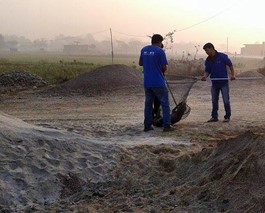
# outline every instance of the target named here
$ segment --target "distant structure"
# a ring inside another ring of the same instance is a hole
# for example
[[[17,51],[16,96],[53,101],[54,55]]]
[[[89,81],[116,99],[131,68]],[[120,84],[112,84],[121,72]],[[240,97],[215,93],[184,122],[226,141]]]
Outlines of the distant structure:
[[[88,53],[88,51],[89,45],[82,45],[76,44],[72,44],[70,45],[64,45],[63,50],[64,53],[69,54],[84,54]]]
[[[14,52],[12,53],[17,52],[18,52],[18,49],[16,48],[9,48],[10,52]]]
[[[253,56],[264,57],[265,55],[265,42],[261,43],[263,44],[244,44],[245,47],[241,48],[241,55],[246,56]]]

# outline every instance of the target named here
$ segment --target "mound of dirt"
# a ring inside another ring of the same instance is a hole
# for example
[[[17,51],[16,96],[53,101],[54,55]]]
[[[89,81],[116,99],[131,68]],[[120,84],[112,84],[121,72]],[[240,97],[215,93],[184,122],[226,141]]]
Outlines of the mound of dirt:
[[[206,149],[191,158],[184,161],[178,161],[176,171],[178,177],[185,177],[185,186],[180,186],[175,189],[180,198],[179,203],[183,205],[180,209],[189,212],[261,212],[265,212],[265,196],[264,192],[265,186],[265,164],[264,157],[265,147],[265,139],[264,135],[256,135],[250,132],[247,132],[235,139],[218,142],[216,149]]]
[[[241,73],[236,76],[240,77],[253,77],[264,78],[264,75],[258,71],[256,70],[249,70],[251,71],[246,71]]]
[[[265,75],[265,67],[263,68],[258,69],[258,72],[262,74],[264,77]]]
[[[41,87],[47,85],[47,82],[45,81],[41,78],[37,76],[31,74],[23,70],[21,71],[6,72],[1,74],[0,75],[0,89],[2,90],[6,90],[11,89],[16,90],[27,89],[35,87]]]
[[[68,81],[50,90],[55,93],[64,94],[75,93],[79,93],[87,95],[100,95],[104,93],[110,92],[114,90],[118,90],[135,87],[141,87],[142,81],[142,73],[128,66],[120,64],[113,65],[109,65],[101,67],[87,73],[81,75],[74,79]]]
[[[265,190],[265,162],[263,157],[265,150],[265,135],[256,135],[250,132],[246,133],[234,139],[218,142],[217,145],[211,145],[197,153],[189,149],[172,144],[164,144],[157,146],[140,146],[125,150],[121,157],[119,166],[111,172],[115,178],[107,183],[87,184],[84,191],[80,191],[68,197],[62,202],[63,206],[51,206],[46,209],[51,210],[63,210],[77,209],[81,212],[89,211],[94,212],[117,212],[118,209],[122,212],[151,212],[155,213],[162,212],[240,212],[260,213],[265,211],[264,203],[265,199],[264,188]]]

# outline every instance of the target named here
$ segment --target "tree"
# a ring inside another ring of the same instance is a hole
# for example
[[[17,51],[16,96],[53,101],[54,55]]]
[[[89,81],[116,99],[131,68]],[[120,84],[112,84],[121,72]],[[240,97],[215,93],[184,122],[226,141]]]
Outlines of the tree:
[[[165,35],[164,40],[164,44],[165,42],[164,47],[165,50],[170,49],[173,47],[174,40],[174,36],[173,38],[175,32],[177,31],[175,30],[171,31],[173,32],[169,32]],[[170,43],[170,47],[169,45]]]

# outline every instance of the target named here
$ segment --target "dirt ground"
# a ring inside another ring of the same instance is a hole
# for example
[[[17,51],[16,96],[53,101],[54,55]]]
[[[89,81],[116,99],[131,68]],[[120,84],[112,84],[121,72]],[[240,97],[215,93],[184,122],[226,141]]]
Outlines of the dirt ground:
[[[220,121],[215,123],[207,123],[211,111],[210,82],[197,81],[193,86],[188,97],[188,104],[192,109],[190,115],[185,119],[175,124],[176,132],[163,133],[161,128],[157,128],[153,131],[143,133],[143,119],[144,93],[141,87],[124,87],[101,93],[100,95],[89,95],[78,93],[70,96],[68,92],[56,94],[44,92],[37,89],[1,96],[0,111],[33,125],[77,134],[86,139],[101,144],[109,144],[119,147],[117,162],[109,172],[109,179],[102,181],[80,183],[77,174],[59,178],[65,184],[60,197],[56,202],[41,204],[37,202],[31,205],[25,205],[24,212],[168,212],[264,212],[265,195],[264,191],[265,181],[264,145],[265,139],[264,133],[265,127],[265,79],[255,80],[237,80],[230,83],[232,114],[231,121],[223,124],[222,119],[224,114],[222,100],[220,98]],[[2,209],[8,212],[8,207],[3,205]],[[74,186],[70,185],[75,181],[79,182]],[[252,75],[257,76],[257,72],[253,71]]]

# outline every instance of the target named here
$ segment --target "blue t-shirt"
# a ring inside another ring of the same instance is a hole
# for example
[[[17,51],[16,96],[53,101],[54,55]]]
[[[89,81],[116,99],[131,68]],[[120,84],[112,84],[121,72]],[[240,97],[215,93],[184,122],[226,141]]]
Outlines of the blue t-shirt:
[[[210,78],[228,78],[227,67],[227,66],[231,67],[232,66],[232,62],[231,61],[226,54],[218,52],[215,53],[217,54],[213,57],[207,57],[206,61],[205,62],[205,71],[210,74]],[[215,82],[221,82],[219,81],[212,81]]]
[[[162,73],[162,66],[166,65],[168,64],[164,50],[157,46],[151,45],[144,47],[141,51],[140,58],[140,62],[141,60],[143,64],[144,76],[144,86],[145,88],[156,87],[165,87],[166,85],[164,77]]]

